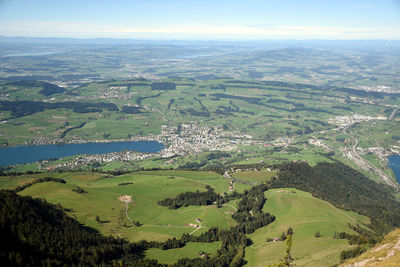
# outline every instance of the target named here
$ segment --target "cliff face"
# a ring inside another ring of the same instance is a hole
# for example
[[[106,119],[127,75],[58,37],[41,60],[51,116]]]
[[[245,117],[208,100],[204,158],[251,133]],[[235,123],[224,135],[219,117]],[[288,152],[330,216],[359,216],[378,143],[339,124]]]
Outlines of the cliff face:
[[[347,261],[339,267],[360,267],[365,266],[384,267],[399,266],[400,262],[400,229],[396,229],[385,236],[384,240],[373,248],[367,251],[358,257]]]

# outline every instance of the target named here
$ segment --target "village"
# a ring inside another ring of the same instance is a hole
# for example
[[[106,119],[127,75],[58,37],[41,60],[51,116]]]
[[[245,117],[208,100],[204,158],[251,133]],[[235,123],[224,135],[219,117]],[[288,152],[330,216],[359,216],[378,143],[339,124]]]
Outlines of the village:
[[[72,169],[84,166],[113,162],[141,161],[153,157],[169,158],[177,155],[184,156],[194,154],[205,151],[227,151],[235,149],[239,144],[248,145],[252,143],[252,137],[248,135],[232,132],[227,132],[223,130],[222,126],[216,126],[212,127],[206,126],[201,126],[196,122],[185,124],[181,124],[178,126],[172,126],[162,125],[161,135],[151,135],[143,137],[133,137],[128,140],[113,140],[116,141],[157,141],[164,144],[164,148],[160,151],[156,153],[145,153],[129,150],[104,154],[81,155],[75,157],[70,161],[64,163],[56,164],[46,168],[51,170],[62,168]],[[69,143],[83,143],[86,141],[80,140],[74,140]],[[43,140],[49,141],[42,136]],[[107,142],[105,141],[93,141],[96,142]]]

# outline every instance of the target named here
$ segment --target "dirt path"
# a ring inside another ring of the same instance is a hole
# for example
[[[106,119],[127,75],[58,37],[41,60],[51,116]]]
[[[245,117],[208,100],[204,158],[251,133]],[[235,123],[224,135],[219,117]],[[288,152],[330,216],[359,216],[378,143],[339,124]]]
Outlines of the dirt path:
[[[191,235],[197,231],[201,228],[202,228],[201,223],[201,221],[197,222],[199,223],[199,226],[193,231],[188,234]]]
[[[128,212],[128,208],[129,210],[128,206],[128,202],[125,202],[125,207],[126,207],[125,211],[127,219],[131,222],[133,223],[133,220],[129,217]]]
[[[128,203],[133,203],[132,196],[127,195],[123,195],[118,198],[119,200],[125,203],[125,213],[128,220],[133,223],[134,221],[129,217],[128,213],[129,207],[128,208]]]

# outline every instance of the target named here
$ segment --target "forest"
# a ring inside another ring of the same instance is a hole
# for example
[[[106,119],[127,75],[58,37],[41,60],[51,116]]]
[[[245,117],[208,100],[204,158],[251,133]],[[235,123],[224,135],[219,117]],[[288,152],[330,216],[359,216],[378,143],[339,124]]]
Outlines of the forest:
[[[238,224],[226,230],[212,228],[199,236],[185,234],[179,239],[174,238],[163,242],[150,242],[143,240],[134,244],[118,238],[101,236],[96,230],[82,225],[65,214],[61,205],[48,204],[45,200],[19,196],[14,191],[0,190],[0,202],[4,205],[0,206],[0,233],[3,239],[11,242],[0,244],[0,259],[4,264],[16,266],[33,265],[74,266],[78,265],[95,266],[113,266],[117,265],[130,266],[163,266],[156,261],[144,258],[144,250],[151,248],[169,249],[182,247],[189,242],[209,242],[222,241],[222,246],[213,257],[191,259],[185,258],[178,261],[174,266],[241,266],[244,262],[244,248],[251,243],[244,235],[275,221],[275,216],[262,212],[262,207],[265,201],[264,192],[269,188],[264,184],[254,187],[242,194],[232,194],[233,198],[244,197],[239,203],[239,210],[232,216]],[[199,197],[216,196],[212,189],[208,188],[207,192],[186,193],[179,195],[178,199],[182,199],[182,203],[188,203]],[[195,203],[204,204],[201,200]]]
[[[32,101],[25,100],[23,101],[0,101],[0,111],[11,111],[11,115],[15,118],[30,115],[50,109],[56,109],[61,108],[72,109],[74,112],[79,113],[102,112],[103,110],[118,111],[118,109],[116,105],[112,103],[102,103],[74,102],[58,102],[52,103]]]
[[[400,226],[400,206],[398,201],[394,198],[390,189],[367,178],[363,174],[340,162],[336,161],[333,163],[322,162],[313,167],[303,162],[289,162],[276,166],[279,170],[279,177],[271,180],[269,186],[274,188],[287,187],[294,187],[298,189],[312,193],[313,196],[327,201],[342,209],[351,210],[367,216],[371,218],[371,226],[374,231],[380,234],[384,234],[395,228]]]

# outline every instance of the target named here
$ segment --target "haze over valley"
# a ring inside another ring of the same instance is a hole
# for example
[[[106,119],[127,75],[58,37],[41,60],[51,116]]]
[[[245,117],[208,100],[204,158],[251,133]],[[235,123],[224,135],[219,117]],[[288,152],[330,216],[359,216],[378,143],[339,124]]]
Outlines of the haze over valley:
[[[11,266],[116,266],[397,266],[400,259],[399,235],[400,219],[400,43],[399,6],[393,1],[319,3],[311,0],[296,4],[292,1],[234,1],[230,3],[188,3],[153,1],[140,4],[123,1],[91,3],[51,3],[47,1],[22,1],[0,3],[0,200],[1,261]],[[341,21],[335,14],[341,11]]]

